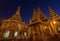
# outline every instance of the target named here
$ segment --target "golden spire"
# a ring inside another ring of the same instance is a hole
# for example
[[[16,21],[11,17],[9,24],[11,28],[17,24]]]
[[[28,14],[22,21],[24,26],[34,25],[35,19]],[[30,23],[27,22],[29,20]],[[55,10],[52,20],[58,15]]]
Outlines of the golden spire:
[[[37,13],[34,7],[34,10],[32,18],[30,21],[30,23],[33,22],[37,21]]]
[[[32,20],[38,19],[37,18],[37,14],[35,9],[34,8],[33,17],[32,15]]]
[[[50,19],[54,19],[58,17],[58,16],[48,5],[48,7],[50,14]]]
[[[37,11],[38,15],[38,20],[42,19],[40,20],[43,22],[48,21],[48,20],[44,15],[38,6],[38,13]]]
[[[10,19],[10,20],[14,20],[21,21],[20,12],[20,6],[19,6],[16,12]]]

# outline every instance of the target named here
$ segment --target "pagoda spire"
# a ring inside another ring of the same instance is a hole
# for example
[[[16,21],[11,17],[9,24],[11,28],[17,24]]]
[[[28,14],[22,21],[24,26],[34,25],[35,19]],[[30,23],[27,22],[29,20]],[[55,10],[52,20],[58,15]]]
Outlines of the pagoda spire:
[[[38,19],[37,18],[37,13],[34,7],[33,17],[32,15],[32,20]]]
[[[33,22],[37,21],[37,13],[35,9],[34,7],[34,9],[32,19],[31,18],[30,23]]]
[[[42,12],[39,7],[38,5],[38,13],[37,11],[38,15],[38,20],[41,20],[43,22],[48,21],[48,20],[44,14]]]
[[[21,21],[20,12],[20,6],[19,6],[16,12],[10,19],[10,20],[14,20]]]
[[[59,17],[58,16],[48,5],[48,7],[50,14],[50,19],[54,19]]]

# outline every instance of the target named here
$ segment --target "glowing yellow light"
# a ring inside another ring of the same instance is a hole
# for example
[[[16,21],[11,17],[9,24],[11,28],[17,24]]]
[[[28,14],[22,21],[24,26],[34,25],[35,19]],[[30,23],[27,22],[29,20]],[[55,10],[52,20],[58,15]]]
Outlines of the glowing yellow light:
[[[45,30],[47,28],[45,25]]]
[[[56,24],[56,21],[53,21],[54,24]]]

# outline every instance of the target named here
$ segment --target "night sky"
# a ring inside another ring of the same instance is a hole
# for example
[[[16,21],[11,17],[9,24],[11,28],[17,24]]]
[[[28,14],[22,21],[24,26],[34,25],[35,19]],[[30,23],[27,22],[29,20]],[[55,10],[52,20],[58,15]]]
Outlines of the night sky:
[[[20,5],[21,10],[21,14],[22,20],[23,21],[26,23],[28,23],[32,16],[34,8],[37,10],[38,5],[41,9],[41,10],[48,19],[49,19],[49,17],[48,6],[50,6],[59,16],[60,14],[60,0],[0,0],[0,19],[7,19],[11,17],[16,11],[19,5]]]

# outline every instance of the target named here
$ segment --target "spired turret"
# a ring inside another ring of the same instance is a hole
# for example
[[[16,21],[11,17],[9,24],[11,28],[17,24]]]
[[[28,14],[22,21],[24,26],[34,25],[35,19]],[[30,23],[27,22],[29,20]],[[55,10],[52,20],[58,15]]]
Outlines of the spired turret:
[[[44,15],[38,6],[38,13],[37,11],[38,15],[38,20],[42,20],[40,21],[45,22],[49,20],[45,17],[47,16],[44,16]]]
[[[37,13],[34,7],[34,10],[32,18],[30,21],[30,24],[32,22],[36,22],[37,20]]]
[[[59,17],[50,7],[48,7],[50,14],[50,19],[55,19]]]
[[[14,15],[9,19],[11,20],[22,21],[21,19],[20,12],[20,6],[19,6],[15,14],[16,15]]]
[[[49,20],[45,17],[47,16],[44,16],[44,15],[40,9],[39,6],[37,12],[36,12],[35,8],[34,10],[32,20],[31,18],[30,23],[33,22],[47,22]]]
[[[32,20],[38,19],[37,18],[37,13],[35,9],[34,10]]]
[[[53,30],[50,31],[54,34],[53,35],[58,33],[57,30],[57,23],[56,25],[57,21],[56,21],[58,17],[59,19],[59,16],[49,7],[48,7],[50,14],[50,21],[51,19],[50,24],[51,27],[49,28]]]

